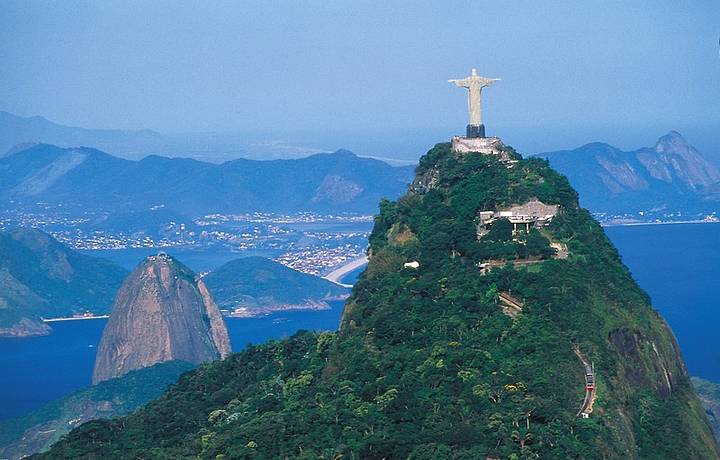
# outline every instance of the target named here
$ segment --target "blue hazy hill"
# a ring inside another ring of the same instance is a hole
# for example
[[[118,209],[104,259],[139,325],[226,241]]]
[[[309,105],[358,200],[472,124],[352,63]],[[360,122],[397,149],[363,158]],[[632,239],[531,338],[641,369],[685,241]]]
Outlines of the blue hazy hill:
[[[41,116],[22,117],[0,110],[0,155],[20,144],[35,143],[49,143],[65,146],[90,145],[114,151],[128,152],[162,146],[163,138],[159,133],[149,130],[90,129],[78,127],[65,126],[51,121]]]
[[[194,368],[193,364],[182,361],[170,361],[131,372],[121,377],[109,380],[77,391],[51,402],[29,414],[0,422],[0,458],[19,458],[46,449],[54,442],[75,427],[92,419],[116,417],[130,412],[160,396],[168,386],[177,382],[180,375]]]
[[[43,334],[49,332],[49,328],[38,320],[42,317],[64,316],[89,310],[98,313],[109,313],[116,292],[127,273],[125,269],[109,261],[85,255],[73,250],[38,229],[20,228],[9,232],[0,232],[0,336],[22,336]]]
[[[246,257],[230,261],[208,274],[204,280],[214,299],[220,308],[229,309],[244,307],[249,309],[268,308],[287,306],[305,306],[325,302],[330,299],[346,296],[350,290],[322,278],[294,270],[279,263],[263,257]]]
[[[583,205],[596,212],[634,212],[661,209],[695,212],[714,208],[720,201],[720,170],[691,145],[678,132],[672,131],[659,139],[654,146],[627,152],[604,143],[590,143],[569,151],[558,151],[542,153],[537,156],[547,158],[552,166],[567,176],[573,186],[578,190]]]
[[[413,167],[393,167],[381,161],[357,156],[348,151],[341,150],[334,153],[318,154],[303,159],[262,161],[239,159],[218,165],[190,159],[149,156],[139,161],[121,159],[95,149],[87,148],[66,149],[46,144],[39,144],[0,158],[0,204],[17,207],[30,206],[36,203],[62,204],[72,210],[95,210],[111,212],[136,211],[164,205],[168,210],[189,216],[211,213],[233,213],[257,211],[272,212],[294,212],[298,211],[370,213],[376,210],[378,201],[384,197],[395,198],[404,191],[412,175]]]

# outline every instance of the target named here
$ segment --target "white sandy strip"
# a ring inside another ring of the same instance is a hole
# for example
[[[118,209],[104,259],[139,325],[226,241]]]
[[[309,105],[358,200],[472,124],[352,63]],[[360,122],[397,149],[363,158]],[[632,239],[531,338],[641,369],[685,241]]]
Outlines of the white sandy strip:
[[[339,281],[342,277],[356,269],[368,263],[368,259],[366,255],[360,258],[351,261],[327,274],[324,278],[336,284],[346,287],[352,287],[352,285],[344,284]]]
[[[90,317],[69,317],[47,318],[42,318],[42,321],[47,323],[48,322],[69,321],[78,320],[85,320],[102,319],[109,318],[109,315],[97,315]]]

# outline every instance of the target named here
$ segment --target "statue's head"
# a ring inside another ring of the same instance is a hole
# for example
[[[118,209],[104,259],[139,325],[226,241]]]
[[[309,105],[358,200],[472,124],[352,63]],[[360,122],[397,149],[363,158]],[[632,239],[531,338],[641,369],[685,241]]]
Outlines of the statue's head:
[[[477,76],[477,69],[473,67],[471,70],[471,76]]]

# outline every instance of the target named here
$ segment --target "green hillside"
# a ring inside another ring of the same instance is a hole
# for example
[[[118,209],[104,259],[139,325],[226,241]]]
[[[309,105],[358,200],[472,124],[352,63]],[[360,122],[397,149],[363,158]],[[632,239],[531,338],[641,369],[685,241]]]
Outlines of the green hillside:
[[[100,418],[110,418],[129,413],[161,395],[169,385],[176,383],[181,374],[195,368],[192,364],[181,361],[170,361],[132,372],[120,377],[74,392],[47,405],[27,415],[0,422],[0,458],[17,458],[47,449],[50,445],[72,429],[89,420]]]
[[[716,383],[697,377],[692,377],[692,382],[710,422],[714,434],[717,440],[720,440],[720,385]]]
[[[50,236],[36,229],[21,228],[8,232],[0,232],[0,336],[19,336],[47,332],[48,328],[39,322],[39,318],[68,315],[90,310],[96,313],[109,313],[116,292],[127,273],[124,269],[108,261],[81,254],[58,242]]]
[[[264,257],[247,257],[230,261],[210,273],[203,279],[218,306],[223,309],[245,308],[252,312],[267,311],[267,310],[316,305],[330,299],[347,295],[347,289],[322,278],[297,271]]]
[[[538,158],[505,164],[493,156],[452,154],[449,144],[439,144],[422,158],[410,193],[395,202],[383,201],[371,238],[369,266],[354,287],[338,333],[300,333],[289,339],[251,348],[188,375],[161,398],[126,418],[88,423],[59,443],[42,458],[197,458],[218,459],[335,458],[362,459],[465,459],[718,458],[717,447],[670,330],[626,269],[600,226],[577,203],[577,196],[566,180]],[[524,203],[533,198],[562,208],[548,227],[513,236],[503,218],[496,221],[482,240],[477,238],[478,213]],[[589,419],[578,416],[586,395],[586,370],[581,357],[594,365],[595,394]],[[417,268],[403,266],[418,261]]]

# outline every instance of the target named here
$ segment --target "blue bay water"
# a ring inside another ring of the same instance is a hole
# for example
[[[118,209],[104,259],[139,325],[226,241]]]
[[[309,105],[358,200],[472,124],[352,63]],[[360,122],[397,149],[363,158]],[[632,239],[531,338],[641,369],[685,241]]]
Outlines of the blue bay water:
[[[0,339],[0,419],[21,415],[73,391],[90,385],[96,351],[106,319],[65,321],[52,323],[53,333],[48,336],[19,339]],[[258,318],[226,318],[226,324],[234,351],[243,350],[249,343],[260,344],[272,339],[288,337],[300,330],[334,330],[338,328],[344,301],[330,302],[331,309],[327,310],[280,312]]]
[[[352,285],[355,284],[360,276],[367,266],[367,264],[349,272],[342,277],[339,282]]]
[[[720,223],[706,224],[682,224],[612,227],[605,230],[618,249],[624,261],[641,287],[650,295],[653,305],[666,319],[675,333],[690,374],[720,383],[720,355],[718,335],[720,331]]]
[[[17,339],[11,338],[0,338],[0,419],[22,414],[41,406],[45,403],[83,387],[90,385],[96,351],[106,320],[88,320],[65,321],[53,323],[53,333],[47,336]]]

